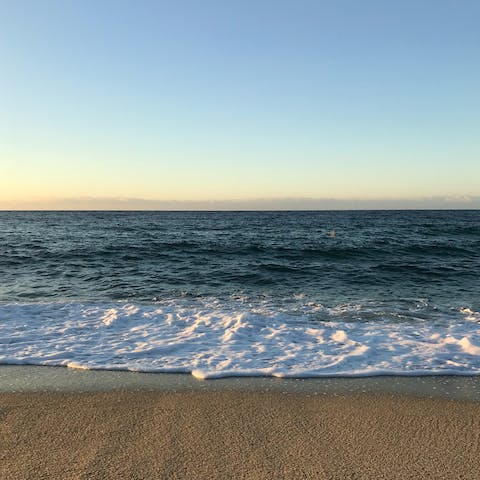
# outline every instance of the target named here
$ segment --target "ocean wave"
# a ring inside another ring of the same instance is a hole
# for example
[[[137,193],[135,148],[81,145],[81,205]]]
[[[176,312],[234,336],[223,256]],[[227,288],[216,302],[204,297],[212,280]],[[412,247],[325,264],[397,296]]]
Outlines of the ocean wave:
[[[294,297],[294,308],[276,307],[268,302],[253,304],[247,299],[226,300],[217,298],[199,300],[173,299],[149,304],[118,302],[49,302],[0,304],[0,334],[2,341],[0,364],[15,364],[58,365],[75,368],[125,370],[151,372],[185,372],[201,378],[254,375],[284,377],[357,376],[385,374],[420,375],[443,374],[480,374],[480,313],[469,306],[451,309],[447,312],[438,309],[421,299],[397,301],[394,305],[378,303],[326,305],[310,301],[300,294]]]

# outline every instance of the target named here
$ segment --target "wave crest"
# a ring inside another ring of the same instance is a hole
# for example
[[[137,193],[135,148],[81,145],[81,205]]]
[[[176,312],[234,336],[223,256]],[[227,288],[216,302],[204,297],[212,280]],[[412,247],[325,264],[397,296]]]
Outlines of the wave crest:
[[[188,372],[199,378],[254,375],[285,377],[358,376],[381,374],[480,374],[480,333],[478,327],[479,313],[468,307],[451,310],[448,315],[420,301],[410,302],[408,310],[400,301],[395,309],[379,304],[324,306],[300,298],[303,303],[293,312],[266,305],[253,305],[243,302],[174,300],[151,304],[58,302],[54,303],[10,303],[0,305],[0,333],[4,344],[0,354],[0,362],[6,364],[60,365],[77,368],[98,369],[116,369],[151,372]]]

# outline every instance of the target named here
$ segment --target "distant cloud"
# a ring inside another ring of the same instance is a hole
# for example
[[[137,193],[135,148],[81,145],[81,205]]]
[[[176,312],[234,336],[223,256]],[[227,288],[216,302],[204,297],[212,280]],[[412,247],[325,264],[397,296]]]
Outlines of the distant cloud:
[[[175,201],[153,200],[137,198],[100,198],[90,197],[34,200],[16,201],[0,201],[0,210],[338,210],[389,209],[480,209],[480,196],[464,196],[460,197],[429,197],[413,199],[340,199],[318,198],[287,198],[203,201]]]

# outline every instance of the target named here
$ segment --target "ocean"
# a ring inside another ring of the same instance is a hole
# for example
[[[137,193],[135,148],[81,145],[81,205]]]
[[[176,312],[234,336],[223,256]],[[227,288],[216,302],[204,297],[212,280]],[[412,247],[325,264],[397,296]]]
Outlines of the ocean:
[[[191,373],[198,378],[253,375],[258,376],[299,377],[385,375],[480,374],[480,211],[346,211],[296,212],[0,212],[0,364],[64,365],[73,368]]]

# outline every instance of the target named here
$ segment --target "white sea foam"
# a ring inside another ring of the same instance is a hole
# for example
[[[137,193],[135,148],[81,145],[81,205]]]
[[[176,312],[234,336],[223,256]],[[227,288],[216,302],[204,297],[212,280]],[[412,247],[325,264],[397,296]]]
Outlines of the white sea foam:
[[[382,374],[480,374],[480,314],[466,307],[453,312],[451,318],[396,320],[401,315],[385,314],[371,306],[347,305],[329,308],[315,303],[295,314],[259,307],[252,307],[215,301],[188,304],[173,302],[164,304],[136,305],[121,303],[98,304],[72,303],[13,303],[0,305],[0,364],[19,364],[57,365],[87,369],[118,369],[152,372],[188,372],[200,379],[230,376],[263,375],[282,377],[354,376]]]

